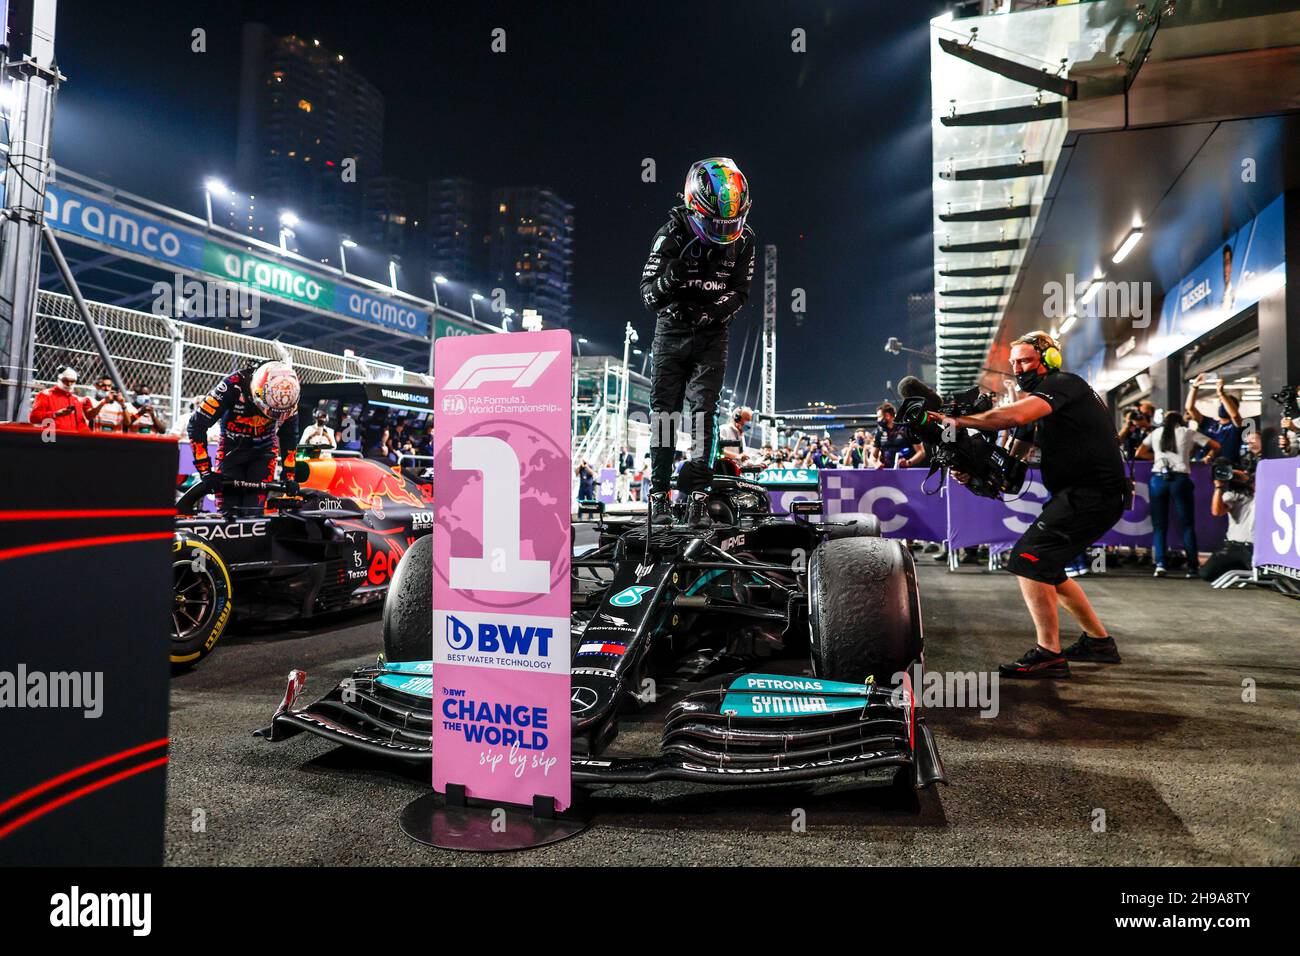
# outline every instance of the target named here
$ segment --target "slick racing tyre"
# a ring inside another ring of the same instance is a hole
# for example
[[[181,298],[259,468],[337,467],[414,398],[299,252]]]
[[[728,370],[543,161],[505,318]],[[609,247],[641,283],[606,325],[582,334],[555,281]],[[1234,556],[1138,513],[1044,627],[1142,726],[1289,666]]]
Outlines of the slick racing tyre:
[[[229,621],[232,610],[232,587],[228,569],[220,556],[206,542],[190,538],[176,538],[173,547],[173,577],[172,634],[170,660],[174,667],[190,667],[209,654],[217,644]]]
[[[910,553],[899,541],[875,537],[854,537],[827,541],[814,552],[809,569],[810,630],[811,658],[815,676],[830,680],[861,683],[872,677],[878,686],[892,686],[894,674],[906,671],[922,656],[922,630],[914,564]]]
[[[432,610],[433,535],[425,535],[414,542],[401,558],[392,576],[383,604],[383,639],[385,660],[389,662],[422,661],[431,658]]]
[[[881,533],[880,520],[875,515],[866,513],[849,513],[829,517],[826,522],[826,529],[827,537],[832,540],[850,537],[879,537]]]

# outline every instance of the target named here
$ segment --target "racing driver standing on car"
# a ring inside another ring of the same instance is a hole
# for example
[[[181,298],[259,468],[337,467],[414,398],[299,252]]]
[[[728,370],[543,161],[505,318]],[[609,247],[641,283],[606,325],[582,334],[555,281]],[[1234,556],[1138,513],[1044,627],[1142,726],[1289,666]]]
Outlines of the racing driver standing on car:
[[[217,494],[218,509],[230,513],[260,511],[265,496],[261,493],[222,489],[225,479],[264,483],[274,478],[277,453],[284,452],[286,470],[291,467],[296,440],[296,417],[300,386],[296,371],[285,362],[269,361],[262,364],[242,368],[223,379],[196,407],[188,424],[188,436],[192,446],[196,471]],[[207,431],[219,420],[221,437],[217,448],[215,464],[209,459],[206,442]]]
[[[695,162],[688,171],[682,205],[673,209],[668,222],[657,231],[640,282],[641,297],[657,317],[652,352],[651,413],[651,473],[650,522],[670,525],[673,520],[668,500],[678,415],[686,402],[690,408],[691,455],[678,472],[678,488],[689,501],[687,521],[695,527],[708,526],[707,497],[717,446],[716,411],[726,366],[729,323],[748,298],[755,257],[754,233],[746,224],[751,202],[746,178],[730,158],[716,157]]]

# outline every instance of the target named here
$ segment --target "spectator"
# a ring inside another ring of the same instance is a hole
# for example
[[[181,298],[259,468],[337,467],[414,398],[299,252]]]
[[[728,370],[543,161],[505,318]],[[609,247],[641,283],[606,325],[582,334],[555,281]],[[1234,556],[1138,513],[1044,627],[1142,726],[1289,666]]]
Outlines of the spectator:
[[[1200,432],[1214,440],[1222,450],[1221,455],[1236,466],[1240,458],[1243,423],[1237,399],[1225,391],[1222,379],[1216,382],[1216,392],[1219,400],[1217,421],[1209,421],[1196,407],[1197,393],[1205,378],[1204,372],[1195,379],[1190,388],[1186,406],[1186,416],[1189,421],[1195,421]],[[1195,461],[1208,460],[1210,456],[1202,451],[1201,456],[1193,457]]]
[[[649,456],[645,456],[640,473],[640,500],[648,502],[651,488],[651,460]]]
[[[869,450],[865,430],[860,428],[855,431],[852,441],[846,447],[845,453],[843,457],[846,467],[857,469],[868,467],[869,457]]]
[[[1250,570],[1253,565],[1254,473],[1263,449],[1262,439],[1258,432],[1252,431],[1246,436],[1247,451],[1242,457],[1242,468],[1234,469],[1232,481],[1215,479],[1210,511],[1217,517],[1228,516],[1228,528],[1223,546],[1209,557],[1200,570],[1201,579],[1211,583],[1231,569]]]
[[[126,433],[134,422],[135,410],[122,393],[118,390],[109,376],[103,376],[97,383],[94,402],[87,407],[86,416],[93,431]]]
[[[397,450],[394,444],[389,428],[384,427],[376,444],[371,448],[366,457],[377,460],[383,461],[391,465],[397,463]]]
[[[299,446],[337,448],[337,441],[334,431],[327,426],[328,412],[324,407],[318,407],[315,411],[313,424],[309,425],[303,432],[298,442]]]
[[[1194,486],[1190,472],[1190,457],[1194,447],[1207,448],[1216,454],[1221,446],[1215,439],[1187,428],[1181,415],[1173,409],[1165,413],[1161,424],[1144,439],[1137,452],[1137,458],[1154,460],[1149,487],[1155,562],[1154,577],[1166,577],[1165,556],[1169,506],[1171,498],[1182,529],[1182,535],[1188,563],[1186,575],[1189,579],[1197,576],[1199,561],[1194,520]]]
[[[132,422],[131,429],[132,433],[149,434],[159,434],[167,432],[167,420],[147,385],[138,384],[134,393],[133,404],[139,412]]]
[[[584,458],[576,470],[576,474],[579,480],[578,495],[578,500],[583,501],[596,500],[595,481],[595,472]]]
[[[78,376],[74,368],[66,367],[59,372],[55,384],[37,393],[29,415],[29,423],[44,428],[46,421],[53,421],[56,432],[88,432],[89,428],[86,416],[88,400],[76,395],[74,391]]]
[[[889,468],[898,467],[909,467],[923,462],[925,458],[924,446],[912,442],[905,426],[895,420],[896,411],[892,403],[886,402],[877,407],[877,418],[878,422],[874,437],[878,453],[879,467]]]

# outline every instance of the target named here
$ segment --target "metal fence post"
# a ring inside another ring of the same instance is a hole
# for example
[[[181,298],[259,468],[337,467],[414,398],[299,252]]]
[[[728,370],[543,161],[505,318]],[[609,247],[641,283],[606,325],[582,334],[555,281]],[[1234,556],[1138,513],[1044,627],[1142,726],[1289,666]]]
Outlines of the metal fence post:
[[[175,321],[166,320],[172,334],[172,352],[170,386],[172,402],[172,422],[177,421],[181,415],[182,387],[185,337],[183,324]]]

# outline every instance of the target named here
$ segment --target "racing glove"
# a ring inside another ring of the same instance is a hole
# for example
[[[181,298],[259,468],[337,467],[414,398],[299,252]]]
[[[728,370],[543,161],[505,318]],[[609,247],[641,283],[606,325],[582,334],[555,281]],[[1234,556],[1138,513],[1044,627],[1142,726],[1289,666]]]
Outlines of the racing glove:
[[[211,463],[207,449],[206,444],[199,442],[192,442],[193,459],[195,470],[202,476],[208,475],[211,470]]]
[[[680,288],[685,282],[689,275],[689,268],[682,259],[664,259],[664,266],[661,277],[664,291],[671,291]]]

